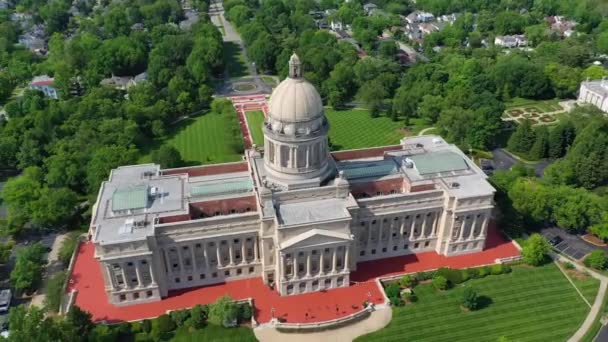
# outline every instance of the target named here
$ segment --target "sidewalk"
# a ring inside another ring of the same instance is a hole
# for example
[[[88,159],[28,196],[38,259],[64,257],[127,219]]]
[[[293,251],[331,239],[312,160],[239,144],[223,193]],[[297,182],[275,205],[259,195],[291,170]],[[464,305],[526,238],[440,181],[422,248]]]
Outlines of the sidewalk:
[[[63,242],[67,238],[68,233],[63,233],[61,234],[57,234],[54,240],[52,245],[51,250],[48,255],[48,258],[42,286],[36,295],[31,299],[30,305],[35,305],[39,307],[43,307],[46,294],[46,290],[48,281],[52,276],[63,268],[63,266],[59,260],[59,250]]]
[[[600,281],[600,286],[597,294],[595,300],[592,305],[589,313],[584,321],[577,331],[572,335],[568,342],[577,342],[581,340],[592,326],[598,316],[602,314],[600,311],[605,297],[608,286],[608,277],[604,276],[577,263],[561,255],[553,255],[555,261],[568,262],[573,264],[577,270],[585,272],[589,274]]]

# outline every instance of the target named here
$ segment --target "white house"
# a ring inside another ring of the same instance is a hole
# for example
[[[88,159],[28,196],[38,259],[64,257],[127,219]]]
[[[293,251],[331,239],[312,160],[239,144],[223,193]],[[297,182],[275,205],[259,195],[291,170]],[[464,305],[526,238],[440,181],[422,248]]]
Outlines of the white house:
[[[29,89],[33,90],[37,90],[43,92],[46,97],[49,97],[54,99],[58,99],[59,97],[57,90],[53,87],[54,82],[54,78],[50,77],[47,75],[40,75],[42,76],[37,76],[33,78],[29,85]]]
[[[603,112],[608,113],[608,81],[605,77],[601,80],[587,80],[582,82],[580,87],[579,94],[577,101],[580,104],[589,104],[593,105],[598,108]]]
[[[507,35],[503,36],[496,36],[494,41],[494,45],[509,48],[519,47],[523,47],[528,45],[528,41],[524,35]]]

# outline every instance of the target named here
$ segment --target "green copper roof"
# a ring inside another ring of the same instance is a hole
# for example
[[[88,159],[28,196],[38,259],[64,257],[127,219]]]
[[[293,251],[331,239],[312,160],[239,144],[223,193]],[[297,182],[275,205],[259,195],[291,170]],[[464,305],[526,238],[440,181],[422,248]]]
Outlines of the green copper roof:
[[[343,169],[345,175],[347,179],[351,179],[373,177],[380,177],[389,175],[397,172],[397,165],[392,161],[387,162],[371,163],[369,164],[359,165],[355,167],[348,167]]]
[[[463,157],[463,156],[451,151],[441,151],[439,152],[432,152],[418,155],[414,155],[409,157],[414,163],[414,165],[420,174],[422,175],[454,171],[465,170],[469,168]]]
[[[140,185],[138,186],[120,188],[116,189],[112,197],[112,211],[120,211],[132,209],[139,209],[147,207],[148,197],[148,185]]]
[[[244,180],[231,181],[219,183],[207,184],[194,186],[191,188],[190,195],[194,197],[201,196],[209,196],[225,194],[230,194],[248,192],[253,190],[253,182],[249,179],[242,179]]]

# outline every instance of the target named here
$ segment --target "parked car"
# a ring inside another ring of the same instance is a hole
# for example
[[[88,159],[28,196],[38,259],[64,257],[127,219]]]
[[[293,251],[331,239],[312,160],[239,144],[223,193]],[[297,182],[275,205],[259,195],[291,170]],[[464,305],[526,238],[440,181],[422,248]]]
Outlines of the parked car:
[[[10,306],[12,294],[10,289],[5,289],[0,291],[0,313],[2,313],[7,312]]]
[[[549,240],[549,243],[553,246],[555,247],[556,246],[564,240],[558,235],[555,236]]]

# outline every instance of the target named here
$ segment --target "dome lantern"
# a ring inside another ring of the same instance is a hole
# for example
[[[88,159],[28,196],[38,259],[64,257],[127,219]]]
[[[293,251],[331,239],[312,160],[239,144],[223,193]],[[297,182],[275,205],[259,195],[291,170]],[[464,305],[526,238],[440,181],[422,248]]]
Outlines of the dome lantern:
[[[301,63],[299,58],[295,52],[294,52],[290,58],[289,63],[289,77],[293,79],[298,79],[302,77],[301,67]]]

